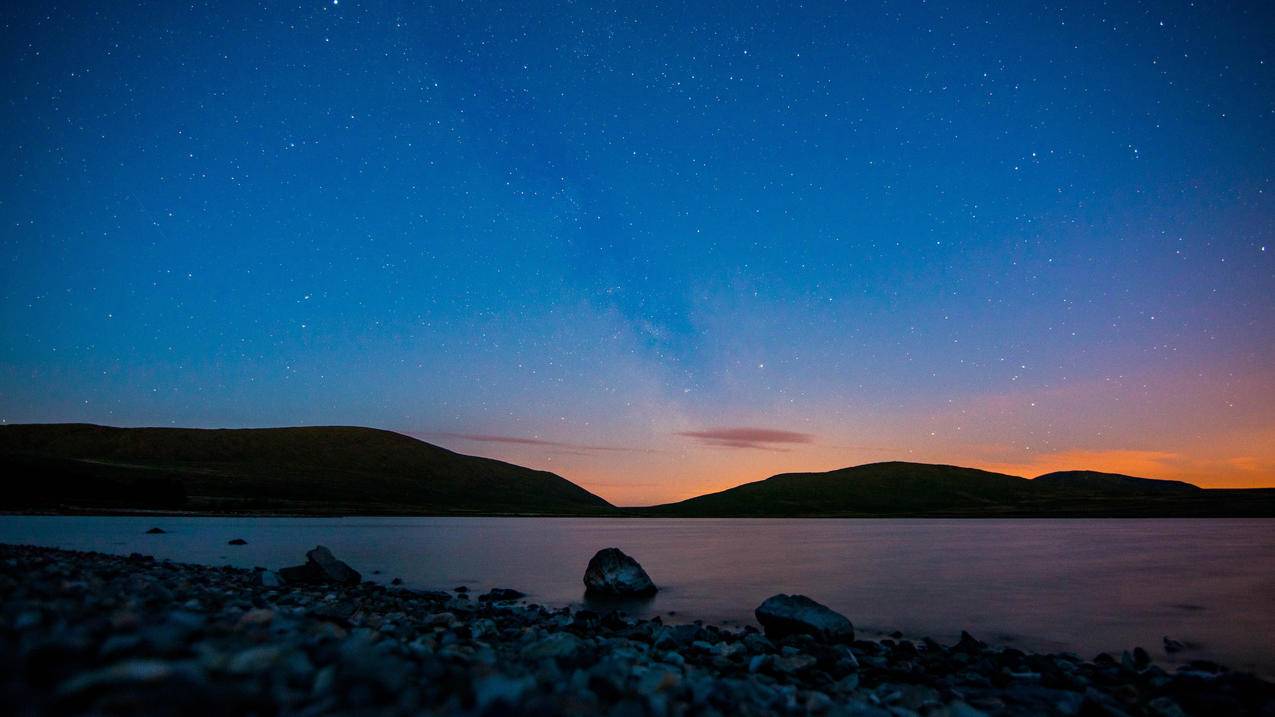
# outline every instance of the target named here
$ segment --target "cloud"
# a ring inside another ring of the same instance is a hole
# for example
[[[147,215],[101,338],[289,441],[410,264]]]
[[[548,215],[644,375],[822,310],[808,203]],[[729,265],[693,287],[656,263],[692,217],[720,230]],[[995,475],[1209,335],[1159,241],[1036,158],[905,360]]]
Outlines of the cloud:
[[[579,444],[527,437],[472,433],[438,432],[423,434],[435,437],[451,438],[475,442],[509,444],[542,447],[560,449],[564,452],[578,454],[584,452],[615,451],[631,451],[635,449],[619,446],[614,446]]]
[[[810,434],[773,429],[750,427],[728,427],[694,431],[679,431],[676,435],[693,438],[702,444],[716,447],[758,449],[783,451],[788,449],[780,447],[785,444],[808,444],[813,442],[814,436]]]

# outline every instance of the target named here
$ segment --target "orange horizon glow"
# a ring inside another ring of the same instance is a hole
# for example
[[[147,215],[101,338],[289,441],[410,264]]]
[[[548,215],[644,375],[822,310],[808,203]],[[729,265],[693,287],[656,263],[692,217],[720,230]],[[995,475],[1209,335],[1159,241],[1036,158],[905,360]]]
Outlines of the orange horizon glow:
[[[620,507],[637,507],[674,502],[763,480],[784,473],[832,471],[866,464],[895,461],[963,466],[1030,479],[1056,471],[1085,470],[1191,483],[1202,488],[1275,488],[1275,456],[1237,456],[1212,460],[1163,451],[1125,449],[1107,450],[1072,450],[1034,455],[1018,461],[1001,461],[975,457],[988,449],[976,449],[946,458],[936,455],[905,452],[901,455],[862,456],[839,461],[827,454],[840,452],[816,445],[805,451],[776,452],[759,449],[734,451],[727,449],[696,451],[675,455],[676,461],[685,460],[689,467],[678,476],[671,473],[667,456],[614,466],[611,470],[580,459],[586,456],[541,456],[541,460],[533,460],[526,450],[485,450],[481,455],[554,472]]]
[[[479,434],[417,434],[463,453],[484,455],[556,473],[619,506],[640,506],[673,502],[790,472],[821,472],[886,461],[950,464],[1029,478],[1061,470],[1089,470],[1192,483],[1203,488],[1275,488],[1275,372],[1225,374],[1225,380],[1202,380],[1198,375],[1150,372],[1136,380],[1076,382],[1052,389],[972,396],[886,412],[848,410],[826,401],[719,417],[708,426],[687,416],[654,412],[623,441],[624,427],[585,433],[590,439],[565,440],[509,435],[496,431]]]

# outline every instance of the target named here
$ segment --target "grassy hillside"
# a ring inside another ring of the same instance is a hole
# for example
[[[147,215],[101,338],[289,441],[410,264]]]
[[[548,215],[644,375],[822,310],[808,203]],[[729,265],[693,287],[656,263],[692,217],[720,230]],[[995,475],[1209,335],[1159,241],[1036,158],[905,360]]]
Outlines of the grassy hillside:
[[[886,517],[891,516],[974,517],[1182,517],[1275,516],[1275,489],[1235,490],[1207,490],[1185,483],[1084,471],[1048,474],[1034,480],[955,466],[895,462],[864,465],[821,473],[783,474],[716,493],[634,511],[641,515],[679,517]]]
[[[401,434],[368,428],[336,427],[213,430],[169,428],[115,428],[84,424],[0,425],[0,465],[8,477],[0,498],[0,510],[84,510],[149,509],[185,511],[332,514],[598,514],[614,510],[607,502],[559,476],[489,459],[462,455]]]

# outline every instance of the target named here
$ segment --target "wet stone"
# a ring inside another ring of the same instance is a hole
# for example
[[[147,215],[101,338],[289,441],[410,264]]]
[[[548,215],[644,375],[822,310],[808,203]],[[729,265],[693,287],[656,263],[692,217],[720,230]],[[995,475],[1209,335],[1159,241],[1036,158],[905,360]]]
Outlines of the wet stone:
[[[11,714],[179,714],[412,715],[419,714],[674,715],[850,715],[979,717],[1026,715],[1114,715],[1267,714],[1275,699],[1271,683],[1200,660],[1166,671],[1147,650],[1136,649],[1087,661],[1068,654],[1038,655],[982,643],[966,634],[950,649],[931,640],[851,641],[817,624],[804,630],[772,629],[770,639],[750,625],[741,630],[698,624],[671,625],[603,610],[548,609],[504,599],[460,600],[451,593],[429,593],[366,583],[332,581],[266,584],[269,572],[0,545],[0,689]]]

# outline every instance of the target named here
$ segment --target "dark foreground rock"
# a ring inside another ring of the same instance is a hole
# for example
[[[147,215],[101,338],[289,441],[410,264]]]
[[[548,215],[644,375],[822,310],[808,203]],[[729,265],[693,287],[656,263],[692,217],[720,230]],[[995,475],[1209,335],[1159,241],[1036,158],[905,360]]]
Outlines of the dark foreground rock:
[[[345,563],[335,558],[328,548],[320,545],[306,553],[307,562],[303,565],[279,569],[279,574],[287,583],[304,584],[357,585],[361,580],[361,574]]]
[[[448,592],[421,592],[369,583],[345,586],[262,584],[259,571],[160,562],[140,555],[124,557],[0,545],[0,698],[5,714],[315,715],[328,714],[595,715],[868,715],[881,717],[1011,715],[1265,715],[1275,714],[1275,685],[1201,661],[1172,672],[1134,658],[1103,656],[1090,662],[1070,654],[1032,654],[986,646],[972,637],[950,647],[930,640],[829,643],[801,633],[771,640],[751,627],[737,630],[697,624],[669,625],[615,613],[557,610],[516,602],[463,600]]]
[[[824,641],[852,641],[854,637],[853,625],[846,617],[803,595],[793,595],[777,594],[764,601],[754,612],[756,618],[762,626],[767,637],[774,639],[795,635],[809,635]]]
[[[478,600],[486,602],[493,601],[511,601],[518,600],[526,596],[526,594],[517,590],[505,588],[494,588],[479,596]]]
[[[588,563],[584,577],[587,592],[594,595],[606,597],[629,597],[654,595],[658,589],[638,562],[617,548],[607,548],[597,552]]]

